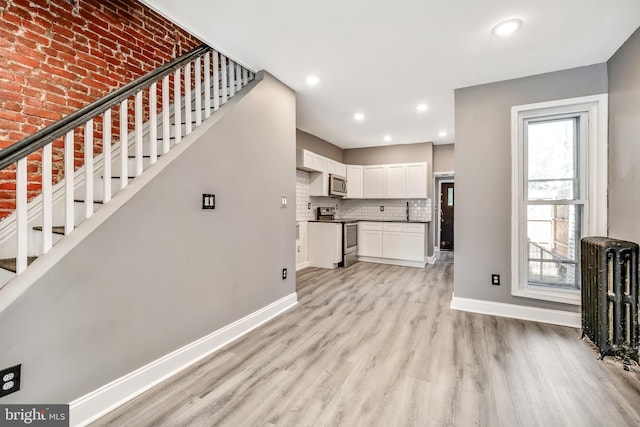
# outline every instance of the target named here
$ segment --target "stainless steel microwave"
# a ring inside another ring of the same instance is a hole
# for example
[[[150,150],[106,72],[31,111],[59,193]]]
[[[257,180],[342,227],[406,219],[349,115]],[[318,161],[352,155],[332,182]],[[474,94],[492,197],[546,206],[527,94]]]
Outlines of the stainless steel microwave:
[[[340,175],[329,174],[329,194],[333,196],[346,197],[347,195],[347,181],[346,177],[338,176]]]

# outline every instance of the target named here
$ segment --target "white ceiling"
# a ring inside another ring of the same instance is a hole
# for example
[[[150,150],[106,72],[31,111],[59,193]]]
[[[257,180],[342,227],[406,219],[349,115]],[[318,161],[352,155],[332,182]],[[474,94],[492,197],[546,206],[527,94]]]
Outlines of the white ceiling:
[[[454,143],[454,89],[474,85],[598,63],[605,62],[640,25],[640,0],[324,0],[320,1],[286,0],[199,1],[195,0],[143,0],[148,5],[231,57],[255,70],[265,69],[297,92],[297,120],[299,128],[345,148],[421,142]],[[493,35],[490,30],[497,23],[512,17],[521,19],[524,23],[520,30],[506,38]],[[308,86],[304,80],[311,74],[317,75],[321,82],[315,87]],[[358,123],[352,118],[356,111],[364,112],[366,119]],[[426,112],[419,113],[415,106],[422,101],[430,106]],[[392,143],[383,141],[384,134],[392,135]],[[443,130],[449,134],[443,138],[437,135]]]

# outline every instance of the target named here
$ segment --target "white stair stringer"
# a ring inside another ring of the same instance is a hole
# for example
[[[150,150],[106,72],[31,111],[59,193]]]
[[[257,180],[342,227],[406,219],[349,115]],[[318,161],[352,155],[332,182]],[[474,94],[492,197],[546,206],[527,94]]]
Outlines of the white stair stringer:
[[[27,221],[29,235],[28,256],[40,256],[19,276],[0,268],[0,300],[10,287],[16,291],[23,290],[34,280],[41,276],[44,266],[51,266],[65,253],[121,206],[204,132],[212,126],[249,91],[262,79],[256,75],[243,89],[214,112],[212,107],[210,117],[206,119],[203,112],[201,124],[196,127],[192,100],[192,132],[188,135],[184,135],[186,125],[182,124],[183,135],[179,144],[175,144],[174,134],[175,126],[171,125],[170,150],[163,155],[163,133],[162,114],[158,113],[157,124],[157,162],[151,165],[149,145],[149,122],[143,124],[143,173],[134,178],[129,178],[127,187],[121,190],[120,183],[121,169],[119,140],[112,140],[112,156],[111,186],[112,200],[105,204],[95,202],[104,200],[103,187],[104,161],[102,153],[94,157],[93,196],[94,212],[92,217],[85,221],[84,199],[85,195],[85,167],[77,169],[74,175],[74,223],[77,227],[70,235],[53,234],[53,246],[46,255],[42,255],[43,239],[42,232],[33,228],[42,225],[42,195],[35,197],[28,205]],[[16,256],[15,213],[0,221],[0,258],[10,258]],[[65,216],[65,182],[63,180],[53,187],[53,225],[63,225]],[[130,177],[134,177],[136,160],[134,156],[136,134],[134,130],[128,134],[128,168]],[[184,124],[184,98],[180,114]],[[170,118],[174,119],[173,103],[170,107]]]

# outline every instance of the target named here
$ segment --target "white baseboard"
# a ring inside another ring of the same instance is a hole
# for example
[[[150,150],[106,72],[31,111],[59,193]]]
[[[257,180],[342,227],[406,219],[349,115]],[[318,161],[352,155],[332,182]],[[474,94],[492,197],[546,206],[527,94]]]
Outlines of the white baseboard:
[[[70,403],[70,426],[84,426],[95,420],[173,375],[205,357],[294,306],[297,304],[297,294],[294,292],[253,313],[154,361]]]
[[[296,265],[296,271],[300,270],[309,266],[309,262],[307,261]]]
[[[476,313],[492,315],[551,324],[577,328],[581,328],[581,313],[563,311],[519,305],[464,298],[461,298],[453,296],[450,305],[451,309]]]
[[[435,254],[432,256],[427,258],[427,263],[430,264],[435,264],[436,259],[437,261],[437,257]]]
[[[393,265],[405,266],[410,267],[423,268],[427,265],[425,261],[412,261],[393,259],[388,258],[368,257],[359,256],[358,259],[359,261],[375,263]]]

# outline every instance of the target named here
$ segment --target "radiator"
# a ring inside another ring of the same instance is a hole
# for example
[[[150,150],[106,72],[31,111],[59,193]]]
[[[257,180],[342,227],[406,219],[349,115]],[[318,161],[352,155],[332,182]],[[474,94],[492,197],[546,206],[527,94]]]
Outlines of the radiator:
[[[598,348],[602,357],[610,355],[619,356],[626,360],[630,358],[638,361],[640,328],[638,324],[639,295],[638,288],[638,244],[631,242],[602,237],[586,237],[581,240],[582,325],[582,334],[590,339]]]

